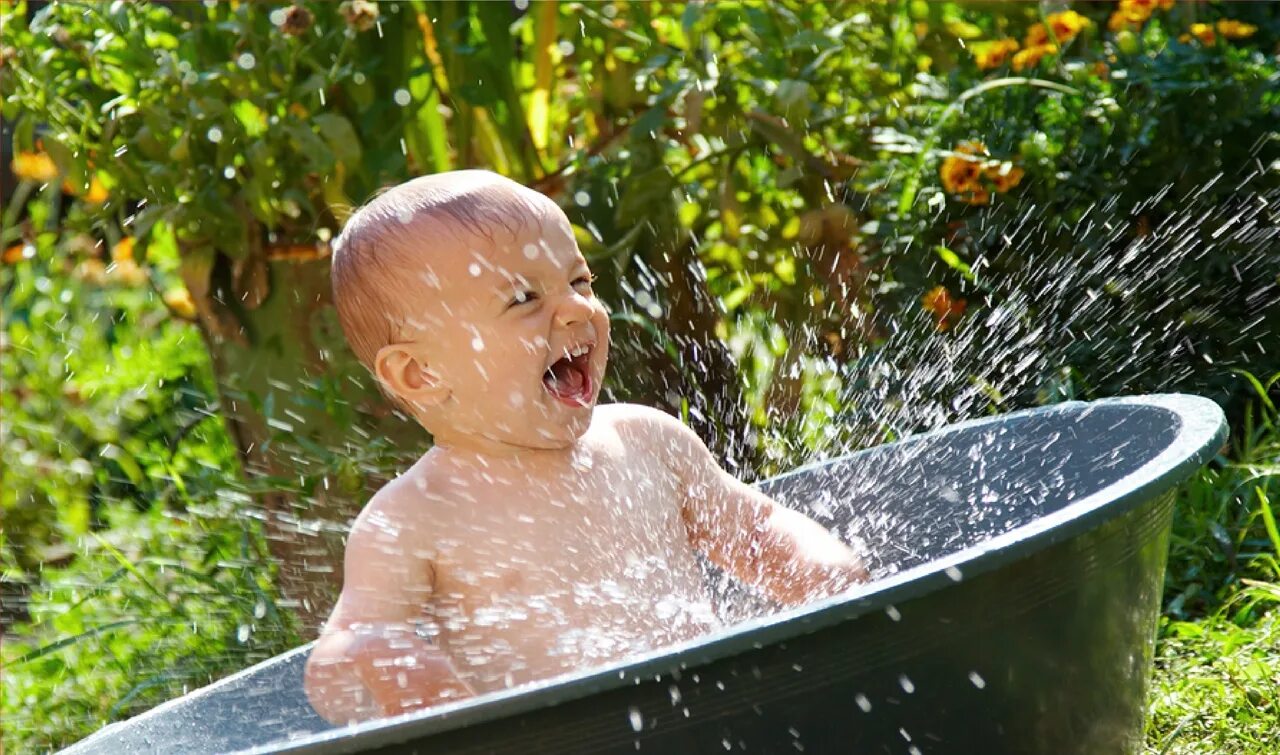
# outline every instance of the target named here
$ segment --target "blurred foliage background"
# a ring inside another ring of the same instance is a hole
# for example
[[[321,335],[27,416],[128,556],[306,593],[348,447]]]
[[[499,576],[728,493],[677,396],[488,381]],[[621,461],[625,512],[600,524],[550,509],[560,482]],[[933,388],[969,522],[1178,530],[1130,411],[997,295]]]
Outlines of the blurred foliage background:
[[[1280,439],[1274,402],[1280,365],[1280,203],[1280,12],[1268,4],[1152,1],[1053,3],[847,2],[354,2],[335,3],[0,3],[4,170],[1,472],[4,745],[18,751],[49,749],[311,638],[334,594],[343,531],[369,493],[424,450],[430,440],[386,405],[344,346],[328,299],[328,246],[353,208],[381,187],[423,173],[482,165],[554,196],[571,216],[615,323],[609,398],[659,405],[697,428],[729,468],[747,480],[963,418],[1066,399],[1155,391],[1203,392],[1229,409],[1233,445],[1189,487],[1178,507],[1149,743],[1153,751],[1262,752],[1276,743],[1280,633],[1268,611],[1280,598],[1280,536],[1272,510]]]

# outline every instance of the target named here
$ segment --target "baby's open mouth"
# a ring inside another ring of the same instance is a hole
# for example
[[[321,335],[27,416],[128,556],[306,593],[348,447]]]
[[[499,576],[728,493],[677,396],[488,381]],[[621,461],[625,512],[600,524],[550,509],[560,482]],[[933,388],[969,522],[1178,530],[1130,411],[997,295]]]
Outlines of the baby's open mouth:
[[[572,406],[588,406],[592,400],[593,390],[590,363],[590,357],[593,349],[592,345],[580,345],[566,350],[566,355],[552,364],[545,372],[542,379],[543,385],[551,395],[563,402]]]

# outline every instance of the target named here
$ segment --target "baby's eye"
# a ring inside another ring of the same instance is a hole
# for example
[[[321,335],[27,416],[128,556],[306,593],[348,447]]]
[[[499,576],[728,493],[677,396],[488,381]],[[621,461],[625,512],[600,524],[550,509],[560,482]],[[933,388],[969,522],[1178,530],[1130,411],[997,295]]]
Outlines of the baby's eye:
[[[518,291],[508,304],[507,309],[534,301],[538,298],[535,292],[528,290]]]
[[[572,287],[580,292],[590,292],[595,276],[589,273],[575,279],[572,283]]]

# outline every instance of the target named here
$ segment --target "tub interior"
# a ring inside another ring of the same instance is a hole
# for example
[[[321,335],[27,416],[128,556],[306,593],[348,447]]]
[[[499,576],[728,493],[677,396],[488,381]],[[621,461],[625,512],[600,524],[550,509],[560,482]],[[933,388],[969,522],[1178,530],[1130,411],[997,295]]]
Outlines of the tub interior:
[[[849,542],[862,544],[877,577],[904,570],[953,554],[1032,522],[1102,490],[1138,470],[1168,448],[1182,427],[1179,415],[1163,407],[1137,404],[1078,404],[1034,412],[867,450],[853,456],[764,482],[761,487],[780,502],[804,512]]]

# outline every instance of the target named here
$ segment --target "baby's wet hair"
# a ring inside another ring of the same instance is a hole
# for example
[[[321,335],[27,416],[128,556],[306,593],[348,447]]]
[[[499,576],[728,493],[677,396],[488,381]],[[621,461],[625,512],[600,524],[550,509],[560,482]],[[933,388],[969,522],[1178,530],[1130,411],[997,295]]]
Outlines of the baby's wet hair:
[[[472,238],[499,244],[498,233],[514,236],[555,206],[552,200],[505,177],[485,170],[464,170],[420,177],[381,191],[351,216],[334,244],[332,267],[333,296],[343,330],[356,356],[372,373],[378,350],[400,338],[400,334],[411,322],[404,303],[421,294],[423,254],[429,257],[441,233],[454,237],[445,243],[460,243]]]

